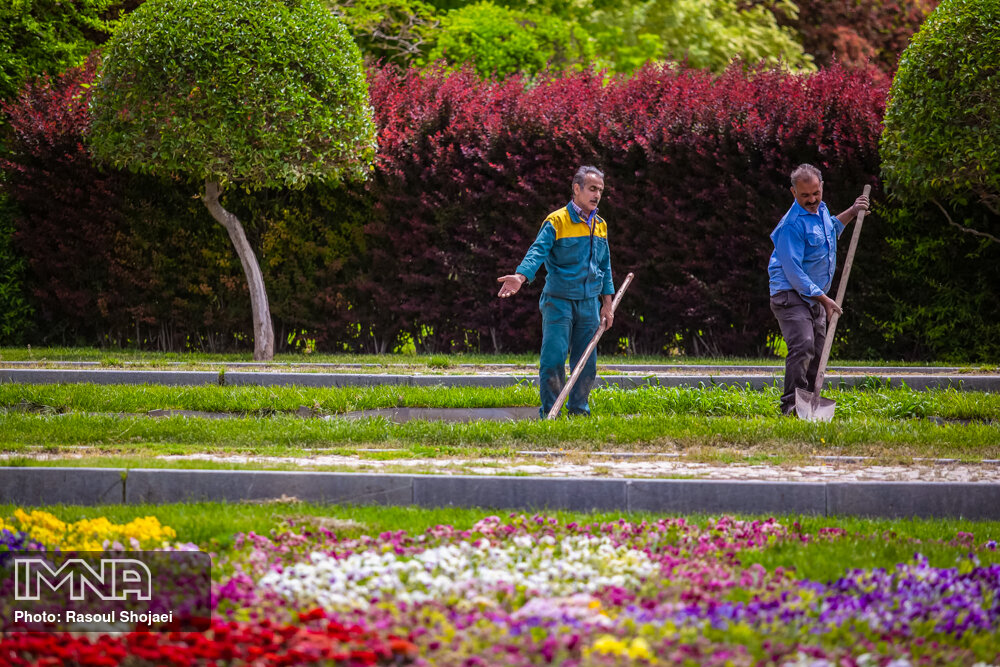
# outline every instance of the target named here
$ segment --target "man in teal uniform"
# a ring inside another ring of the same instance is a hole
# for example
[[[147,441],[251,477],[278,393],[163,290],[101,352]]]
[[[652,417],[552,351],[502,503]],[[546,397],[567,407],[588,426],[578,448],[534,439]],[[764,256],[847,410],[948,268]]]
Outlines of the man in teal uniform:
[[[571,368],[575,368],[602,321],[610,328],[614,318],[611,305],[614,292],[606,221],[596,213],[604,188],[604,174],[594,166],[582,166],[575,174],[572,185],[573,197],[568,204],[547,216],[534,242],[513,274],[500,277],[499,297],[506,298],[516,294],[523,283],[533,281],[538,271],[544,264],[547,274],[540,301],[543,329],[539,376],[541,404],[540,415],[544,419],[553,406],[565,383],[565,363],[568,353]],[[582,372],[567,399],[567,408],[570,415],[589,415],[588,396],[596,378],[596,350],[590,355]]]

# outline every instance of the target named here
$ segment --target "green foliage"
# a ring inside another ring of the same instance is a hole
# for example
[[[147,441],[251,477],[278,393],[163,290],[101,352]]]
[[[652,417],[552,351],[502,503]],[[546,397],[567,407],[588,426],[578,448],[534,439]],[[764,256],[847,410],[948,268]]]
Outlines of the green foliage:
[[[31,323],[31,310],[24,297],[23,284],[24,260],[15,251],[13,246],[14,216],[13,206],[4,194],[0,192],[0,343],[7,344],[20,342],[23,334]]]
[[[360,53],[341,23],[316,0],[150,0],[126,17],[108,45],[102,71],[93,94],[92,149],[97,156],[119,167],[148,172],[154,171],[259,187],[301,186],[313,178],[334,180],[368,173],[375,149],[375,133]]]
[[[1000,0],[945,0],[930,17],[904,53],[890,92],[881,147],[884,180],[890,193],[915,205],[934,200],[962,206],[977,201],[991,209],[993,224],[1000,222],[1000,105],[996,104],[1000,96]]]
[[[562,19],[544,12],[513,10],[484,1],[449,12],[442,18],[442,30],[434,47],[426,58],[431,62],[441,59],[455,66],[470,64],[482,76],[504,77],[516,73],[533,75],[549,67],[557,69],[589,69],[594,55],[593,46],[584,29],[575,22]]]
[[[636,2],[635,0],[584,13],[587,31],[595,40],[600,65],[619,72],[629,72],[647,61],[661,59],[686,60],[690,66],[721,72],[736,56],[748,64],[762,60],[770,64],[781,62],[793,68],[809,70],[813,69],[811,58],[804,53],[794,34],[790,29],[779,26],[769,6],[763,5],[749,6],[736,0],[676,0],[672,2],[649,0]],[[779,5],[788,8],[788,1],[780,1]]]
[[[434,7],[417,0],[349,0],[335,1],[327,0],[330,9],[344,24],[365,56],[407,66],[426,53],[430,43],[438,33],[440,25]]]
[[[122,0],[75,0],[71,2],[55,0],[4,0],[0,5],[0,99],[11,99],[26,81],[44,73],[55,74],[82,64],[90,52],[107,39],[113,26],[105,18],[122,4]]]
[[[486,1],[456,7],[444,15],[440,37],[427,60],[443,58],[455,66],[469,61],[482,76],[496,72],[505,76],[517,71],[534,74],[546,66],[605,69],[626,74],[650,61],[687,59],[690,66],[721,71],[736,57],[748,63],[782,63],[797,69],[813,69],[791,29],[778,26],[772,4],[794,14],[794,6],[785,0],[752,5],[731,0],[678,0],[670,3],[653,0],[628,0],[620,4],[596,0],[567,1],[557,0],[527,1],[498,6]]]
[[[908,206],[905,201],[895,201],[882,208],[879,214],[880,225],[889,241],[889,250],[883,260],[891,275],[885,293],[891,307],[890,317],[882,324],[882,332],[892,349],[909,358],[932,358],[954,362],[982,361],[993,362],[1000,356],[1000,321],[995,314],[1000,311],[1000,292],[995,288],[1000,282],[1000,244],[960,231],[949,225],[942,225],[940,210],[931,204],[923,207]],[[956,210],[955,217],[963,219],[973,214],[969,207]]]
[[[317,183],[300,190],[266,190],[233,202],[233,210],[243,219],[252,219],[259,236],[261,267],[265,277],[280,346],[289,348],[317,346],[325,350],[344,350],[344,345],[357,337],[357,319],[350,310],[354,296],[351,279],[359,273],[359,264],[367,256],[364,226],[371,212],[371,203],[360,191],[333,184]]]
[[[890,92],[881,142],[882,175],[891,198],[886,227],[893,253],[887,258],[895,280],[895,316],[889,328],[899,341],[919,354],[954,360],[994,360],[1000,351],[1000,327],[996,315],[1000,302],[996,287],[1000,281],[1000,108],[996,101],[1000,96],[1000,0],[943,0],[904,52]]]

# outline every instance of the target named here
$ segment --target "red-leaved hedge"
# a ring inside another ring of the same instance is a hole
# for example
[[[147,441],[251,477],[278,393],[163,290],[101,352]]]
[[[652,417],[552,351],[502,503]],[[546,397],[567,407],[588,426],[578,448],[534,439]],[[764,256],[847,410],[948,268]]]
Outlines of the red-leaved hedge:
[[[579,164],[596,164],[606,171],[606,193],[600,209],[608,221],[614,268],[618,281],[628,270],[637,273],[608,346],[626,344],[638,352],[656,352],[675,347],[691,353],[746,354],[761,352],[775,326],[767,305],[766,262],[771,249],[768,234],[791,202],[787,174],[799,162],[811,162],[825,171],[829,204],[838,211],[852,203],[865,182],[876,186],[878,137],[886,90],[866,73],[835,67],[804,78],[772,70],[747,74],[735,67],[718,78],[696,70],[648,67],[629,78],[609,82],[582,73],[525,86],[521,82],[481,83],[470,73],[425,75],[384,70],[373,73],[370,89],[381,133],[377,176],[369,186],[376,207],[366,231],[375,264],[368,295],[379,311],[395,314],[394,326],[409,331],[425,349],[526,350],[538,345],[537,286],[524,289],[517,299],[495,300],[496,277],[514,269],[547,213],[569,201],[571,176]]]
[[[297,193],[261,193],[244,204],[234,203],[257,245],[281,345],[292,331],[316,340],[318,350],[390,350],[408,335],[422,351],[528,351],[536,348],[541,334],[537,303],[542,278],[512,300],[496,299],[496,278],[515,268],[546,214],[569,201],[571,176],[580,164],[595,164],[606,172],[606,193],[600,211],[607,218],[617,285],[628,270],[637,274],[613,331],[601,345],[650,353],[676,348],[691,353],[760,354],[776,327],[767,305],[768,234],[791,202],[787,175],[796,164],[809,161],[825,171],[827,201],[836,212],[850,204],[866,182],[877,188],[877,144],[887,85],[869,73],[833,67],[808,76],[734,68],[718,77],[677,67],[648,67],[630,77],[608,81],[583,73],[535,81],[484,82],[468,72],[402,72],[390,67],[370,71],[370,93],[379,129],[378,164],[369,182],[337,188],[315,186]],[[176,349],[198,346],[249,348],[250,313],[241,274],[223,233],[191,199],[198,187],[97,170],[83,150],[86,70],[31,90],[5,109],[13,129],[6,187],[20,211],[16,244],[29,263],[28,283],[41,331],[64,330],[94,344],[107,340]],[[879,304],[878,272],[866,272],[881,249],[873,233],[852,276],[852,305],[841,326],[848,332]]]

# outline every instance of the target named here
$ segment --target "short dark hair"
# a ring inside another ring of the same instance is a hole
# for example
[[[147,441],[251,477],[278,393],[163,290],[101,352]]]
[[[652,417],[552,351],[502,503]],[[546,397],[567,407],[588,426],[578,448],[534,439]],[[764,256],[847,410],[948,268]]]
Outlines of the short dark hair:
[[[581,166],[574,175],[572,183],[583,187],[586,176],[591,174],[595,175],[603,180],[604,178],[604,173],[594,166]]]
[[[813,177],[817,179],[820,184],[822,184],[823,180],[821,171],[813,165],[807,163],[803,163],[796,167],[791,173],[790,177],[792,188],[801,180],[803,180],[808,177]]]

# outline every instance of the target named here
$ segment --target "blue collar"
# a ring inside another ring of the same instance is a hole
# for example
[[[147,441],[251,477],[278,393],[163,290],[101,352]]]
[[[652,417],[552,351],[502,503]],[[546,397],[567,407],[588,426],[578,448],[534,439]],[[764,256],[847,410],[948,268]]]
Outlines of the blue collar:
[[[817,213],[811,213],[799,204],[798,200],[793,200],[793,204],[790,212],[794,213],[796,217],[803,215],[816,215],[821,218],[823,217],[823,213],[826,208],[825,202],[821,202],[819,207]]]

